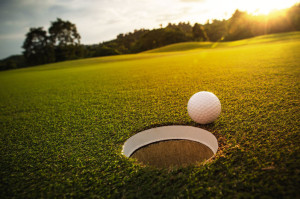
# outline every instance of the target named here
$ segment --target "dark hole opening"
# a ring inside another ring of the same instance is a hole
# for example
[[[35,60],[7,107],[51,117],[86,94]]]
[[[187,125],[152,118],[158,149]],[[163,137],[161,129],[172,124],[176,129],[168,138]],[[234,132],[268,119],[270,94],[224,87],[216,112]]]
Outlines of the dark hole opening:
[[[159,168],[179,167],[183,167],[196,164],[204,161],[210,158],[214,155],[213,151],[207,146],[201,143],[193,141],[187,140],[167,140],[165,141],[155,142],[140,148],[135,151],[130,157],[136,159],[143,164],[153,166]]]

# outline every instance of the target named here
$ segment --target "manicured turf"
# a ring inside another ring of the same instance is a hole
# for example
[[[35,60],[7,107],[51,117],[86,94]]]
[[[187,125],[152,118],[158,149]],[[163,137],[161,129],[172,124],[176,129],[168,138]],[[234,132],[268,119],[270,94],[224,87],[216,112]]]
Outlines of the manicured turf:
[[[241,197],[292,198],[299,198],[300,160],[300,149],[299,126],[300,112],[299,108],[300,46],[299,31],[285,38],[287,34],[265,36],[262,43],[261,38],[252,39],[252,44],[236,45],[232,42],[221,48],[159,53],[148,53],[72,61],[4,72],[0,73],[0,165],[1,171],[0,198],[60,198],[65,197],[88,198],[201,198],[237,198]],[[121,154],[122,146],[126,139],[140,131],[153,127],[178,124],[194,126],[210,130],[218,139],[220,147],[215,158],[205,165],[197,165],[185,168],[162,170],[141,166],[136,161],[128,159]],[[186,109],[187,102],[194,93],[203,90],[211,91],[218,96],[222,104],[222,112],[220,117],[215,123],[207,125],[198,125],[189,118]],[[268,38],[277,40],[265,42]]]
[[[299,40],[300,38],[300,34],[297,32],[291,32],[282,34],[265,35],[256,37],[232,42],[190,42],[178,43],[151,50],[145,52],[148,53],[169,52],[179,51],[183,51],[197,49],[212,49],[216,48],[233,47],[252,44],[263,44],[273,42],[281,42],[285,40]]]

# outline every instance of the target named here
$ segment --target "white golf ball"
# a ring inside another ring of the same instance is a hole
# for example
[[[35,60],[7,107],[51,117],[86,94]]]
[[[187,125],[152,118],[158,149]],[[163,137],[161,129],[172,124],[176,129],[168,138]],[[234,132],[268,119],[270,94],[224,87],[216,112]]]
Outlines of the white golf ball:
[[[188,113],[191,118],[191,119],[200,124],[206,124],[214,122],[217,119],[221,112],[221,104],[217,96],[210,92],[205,91],[201,91],[201,92],[196,93],[189,99],[187,107]]]

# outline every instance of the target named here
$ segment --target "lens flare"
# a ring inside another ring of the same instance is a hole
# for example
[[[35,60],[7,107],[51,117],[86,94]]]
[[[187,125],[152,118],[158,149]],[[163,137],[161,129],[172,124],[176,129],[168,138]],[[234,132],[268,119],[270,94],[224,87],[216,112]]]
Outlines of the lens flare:
[[[257,15],[262,14],[268,14],[273,11],[287,8],[291,7],[295,2],[296,1],[290,0],[251,0],[249,1],[240,1],[238,7],[242,10],[247,11],[248,13]]]

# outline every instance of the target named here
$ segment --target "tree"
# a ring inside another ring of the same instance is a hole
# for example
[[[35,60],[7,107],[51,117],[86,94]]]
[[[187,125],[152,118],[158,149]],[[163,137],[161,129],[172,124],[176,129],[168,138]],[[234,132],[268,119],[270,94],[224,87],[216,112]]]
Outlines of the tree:
[[[48,31],[50,35],[49,37],[52,45],[53,45],[55,49],[56,61],[61,61],[79,58],[83,57],[82,48],[80,45],[80,36],[75,25],[68,21],[64,21],[57,17],[57,21],[51,22],[51,25]]]
[[[207,35],[210,41],[222,41],[227,33],[227,20],[218,20],[214,19],[213,21],[212,19],[212,23],[209,23],[209,21],[204,25]]]
[[[48,29],[49,33],[48,37],[47,32],[41,27],[37,28],[31,28],[29,32],[26,34],[26,38],[23,45],[24,50],[24,56],[28,65],[35,65],[53,62],[57,61],[61,61],[79,58],[82,58],[84,55],[84,47],[80,43],[80,36],[78,33],[75,25],[68,21],[64,21],[58,18],[56,22],[51,22],[51,27]]]
[[[80,36],[75,25],[68,21],[64,21],[59,18],[57,18],[57,21],[51,22],[51,26],[48,31],[50,35],[50,39],[53,44],[54,45],[59,46],[63,46],[80,44]]]
[[[251,28],[253,25],[250,15],[249,16],[247,12],[242,12],[238,10],[236,10],[234,14],[232,16],[228,21],[228,29],[227,34],[225,39],[229,41],[238,40],[252,37],[253,36],[254,36],[251,30]]]
[[[208,40],[208,38],[204,29],[202,25],[201,27],[200,24],[196,23],[195,23],[192,30],[194,39],[197,41],[204,41]]]
[[[139,40],[137,40],[132,48],[133,52],[139,52],[156,48],[170,44],[188,41],[188,39],[185,34],[178,29],[173,28],[169,26],[169,27],[161,29],[155,29],[144,33]]]
[[[21,68],[26,66],[25,60],[23,55],[14,55],[10,56],[2,60],[0,60],[0,71],[3,70],[7,70],[12,69]]]
[[[289,19],[292,26],[293,26],[293,30],[295,30],[299,31],[300,29],[300,3],[299,3],[295,5],[288,10],[287,15]]]
[[[42,27],[38,27],[40,28],[30,28],[30,31],[26,34],[26,38],[22,46],[25,50],[23,53],[24,56],[28,65],[35,65],[47,63],[56,61],[55,60],[54,50],[53,48],[50,44],[50,42],[46,31],[44,31]]]

